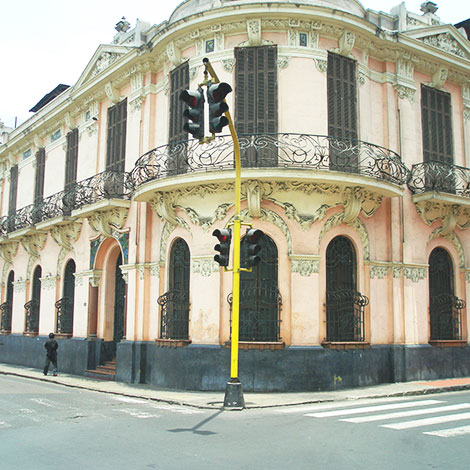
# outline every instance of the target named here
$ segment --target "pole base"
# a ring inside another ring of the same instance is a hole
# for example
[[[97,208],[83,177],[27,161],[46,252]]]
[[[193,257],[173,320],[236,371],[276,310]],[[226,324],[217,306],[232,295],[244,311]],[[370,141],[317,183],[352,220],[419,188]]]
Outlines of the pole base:
[[[245,407],[245,403],[241,384],[238,379],[232,379],[227,382],[224,401],[224,409],[233,410],[243,410]]]

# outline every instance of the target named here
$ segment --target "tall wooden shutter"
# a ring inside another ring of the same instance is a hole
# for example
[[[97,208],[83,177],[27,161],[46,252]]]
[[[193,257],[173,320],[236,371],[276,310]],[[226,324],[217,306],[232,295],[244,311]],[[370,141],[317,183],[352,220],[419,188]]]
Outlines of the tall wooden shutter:
[[[79,136],[78,129],[75,129],[67,134],[66,166],[65,171],[65,189],[69,188],[76,182],[77,174],[78,145],[78,138]]]
[[[169,123],[169,144],[171,145],[181,141],[185,141],[189,138],[187,132],[182,129],[185,122],[183,115],[186,105],[179,97],[182,91],[190,88],[189,71],[189,63],[185,62],[170,72],[170,100]]]
[[[277,105],[278,101],[277,90],[277,46],[260,46],[262,47],[235,48],[236,68],[236,106],[235,113],[236,129],[239,134],[268,133],[277,133],[278,113]]]
[[[40,148],[36,154],[36,166],[35,187],[34,200],[35,204],[41,202],[43,198],[44,190],[45,165],[45,148]]]
[[[11,215],[16,212],[17,199],[18,179],[18,165],[14,165],[10,170],[10,180],[9,201],[9,205],[8,214]]]
[[[330,137],[335,137],[343,139],[353,140],[357,140],[357,101],[356,78],[356,62],[349,58],[332,53],[328,53],[327,85],[328,99],[328,132]]]
[[[425,162],[437,162],[453,164],[453,141],[452,137],[451,102],[450,94],[439,90],[422,85],[421,89],[422,125],[423,147],[423,157]]]
[[[127,125],[127,98],[114,106],[108,109],[108,125],[107,148],[107,154],[106,169],[120,172],[124,172],[125,166],[126,129]]]

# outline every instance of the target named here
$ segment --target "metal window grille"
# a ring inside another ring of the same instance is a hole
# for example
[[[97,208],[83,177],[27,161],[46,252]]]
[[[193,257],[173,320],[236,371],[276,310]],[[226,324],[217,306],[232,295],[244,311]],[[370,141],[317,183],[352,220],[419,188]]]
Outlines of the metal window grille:
[[[1,304],[0,305],[0,309],[1,321],[0,330],[4,332],[10,332],[11,330],[12,305],[11,301],[8,300]]]
[[[160,296],[157,301],[160,306],[160,316],[161,320],[160,329],[160,337],[163,339],[176,339],[185,340],[189,339],[189,298],[187,292],[176,290],[172,290]]]
[[[441,294],[431,299],[430,308],[430,340],[462,340],[462,311],[465,307],[465,301],[457,298],[458,297],[448,294]]]
[[[39,329],[39,311],[40,303],[38,299],[33,299],[29,301],[24,305],[25,311],[25,333],[38,333]]]
[[[55,303],[57,320],[56,327],[56,332],[59,334],[71,335],[73,330],[73,299],[68,297],[64,297],[60,299]]]

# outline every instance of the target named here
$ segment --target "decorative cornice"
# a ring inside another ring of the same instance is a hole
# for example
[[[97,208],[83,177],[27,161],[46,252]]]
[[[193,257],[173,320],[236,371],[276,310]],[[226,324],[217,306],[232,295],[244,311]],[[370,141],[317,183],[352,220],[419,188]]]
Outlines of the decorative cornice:
[[[18,280],[13,282],[13,288],[15,293],[23,293],[26,291],[26,287],[27,281],[25,280],[20,279]]]
[[[87,278],[89,282],[92,287],[98,287],[102,273],[102,271],[100,270],[86,270],[88,271],[83,271],[75,273],[74,272],[75,280],[75,284],[81,286],[83,285],[83,280]]]
[[[50,274],[50,275],[40,278],[41,284],[41,288],[45,289],[46,290],[51,290],[56,288],[58,277]]]
[[[378,279],[383,279],[388,276],[393,266],[389,263],[372,262],[371,260],[370,265],[370,278],[373,279],[377,278]]]
[[[440,235],[444,236],[452,232],[457,227],[462,230],[467,229],[470,225],[470,208],[464,207],[460,205],[449,202],[430,200],[415,201],[417,211],[428,227],[437,221],[441,221]]]
[[[47,233],[41,232],[37,232],[31,235],[26,235],[21,238],[21,244],[23,247],[32,257],[37,258],[40,256],[40,252],[43,248],[47,238]]]
[[[51,236],[54,240],[59,245],[67,250],[72,250],[74,242],[78,239],[81,230],[82,224],[77,222],[72,223],[61,225],[56,225],[51,228],[50,232]]]
[[[19,244],[20,243],[12,241],[8,241],[10,242],[0,244],[0,256],[5,262],[6,263],[11,263],[16,255],[18,248]]]

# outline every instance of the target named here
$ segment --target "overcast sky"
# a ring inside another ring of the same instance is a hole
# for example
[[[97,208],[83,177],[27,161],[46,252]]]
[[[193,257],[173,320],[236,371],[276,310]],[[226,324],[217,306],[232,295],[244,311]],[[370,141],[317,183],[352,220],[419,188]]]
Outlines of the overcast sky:
[[[8,126],[13,127],[17,116],[18,125],[32,115],[28,110],[60,83],[72,85],[76,82],[99,45],[103,43],[110,43],[115,33],[114,26],[124,15],[133,28],[137,18],[156,25],[167,19],[182,0],[82,0],[78,2],[60,0],[7,0],[0,5],[0,16],[2,20],[0,31],[0,119]],[[433,0],[440,6],[437,14],[444,22],[454,24],[470,17],[470,2],[466,0]],[[389,12],[392,7],[399,4],[400,0],[362,0],[363,7],[379,11]],[[407,0],[406,5],[408,10],[420,14],[420,5],[425,0]]]

